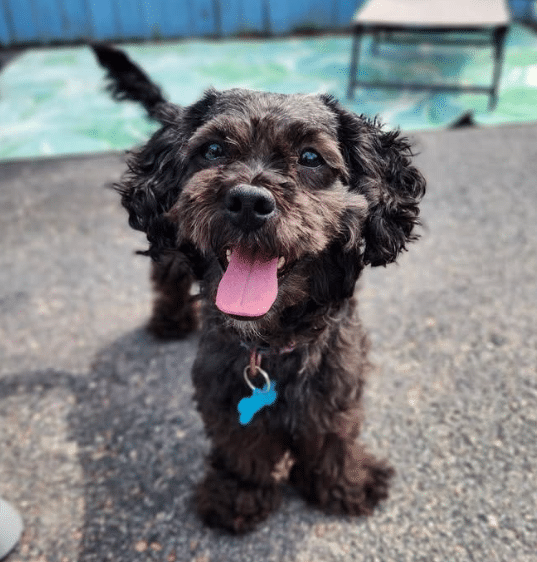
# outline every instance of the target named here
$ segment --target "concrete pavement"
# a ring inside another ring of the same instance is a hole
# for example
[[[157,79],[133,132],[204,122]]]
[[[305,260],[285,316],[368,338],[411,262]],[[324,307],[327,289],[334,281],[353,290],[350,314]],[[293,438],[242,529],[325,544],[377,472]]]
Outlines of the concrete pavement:
[[[118,179],[124,167],[120,155],[0,164],[0,495],[18,507],[25,521],[25,535],[7,562],[115,561],[278,562],[400,562],[431,561],[534,562],[537,558],[537,157],[537,125],[425,133],[415,136],[418,160],[430,183],[423,207],[424,235],[396,265],[368,271],[362,280],[361,313],[372,335],[377,370],[367,386],[367,419],[363,438],[377,454],[388,457],[397,470],[390,499],[369,520],[328,517],[307,507],[291,489],[279,511],[250,536],[233,538],[202,527],[191,508],[191,490],[201,475],[207,445],[191,399],[190,371],[198,336],[167,344],[154,341],[142,328],[151,308],[146,259],[132,253],[145,246],[143,235],[130,231],[116,194],[102,186]]]

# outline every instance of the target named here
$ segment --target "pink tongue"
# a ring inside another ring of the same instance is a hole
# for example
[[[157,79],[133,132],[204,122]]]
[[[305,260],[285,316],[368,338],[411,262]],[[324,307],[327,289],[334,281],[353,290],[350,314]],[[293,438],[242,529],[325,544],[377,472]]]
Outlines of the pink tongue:
[[[277,273],[278,257],[267,260],[257,254],[253,254],[238,246],[233,249],[227,269],[218,287],[216,299],[216,305],[221,311],[227,314],[246,317],[258,317],[263,315],[270,309],[276,298],[278,290]]]

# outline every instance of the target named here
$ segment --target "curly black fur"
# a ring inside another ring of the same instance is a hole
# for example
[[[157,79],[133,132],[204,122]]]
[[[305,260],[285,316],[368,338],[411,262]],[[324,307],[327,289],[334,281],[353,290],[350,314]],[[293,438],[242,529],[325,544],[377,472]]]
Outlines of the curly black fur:
[[[156,298],[150,329],[162,337],[182,336],[198,326],[198,309],[201,302],[202,331],[200,347],[193,369],[195,399],[212,445],[205,476],[196,490],[197,511],[206,523],[237,533],[249,531],[272,512],[281,501],[280,480],[286,477],[310,502],[333,514],[366,515],[386,496],[393,469],[369,454],[357,441],[362,419],[361,395],[370,365],[367,359],[368,340],[356,314],[355,284],[364,267],[391,264],[416,236],[420,201],[425,191],[425,180],[411,162],[412,154],[409,142],[396,131],[384,131],[378,122],[350,113],[330,96],[279,95],[237,89],[224,92],[209,90],[200,101],[184,109],[165,101],[159,89],[126,55],[110,47],[94,46],[100,62],[107,70],[116,98],[138,100],[162,126],[143,147],[130,155],[128,170],[118,187],[132,227],[147,233]],[[214,300],[227,263],[226,250],[239,247],[285,262],[278,271],[278,294],[268,313],[252,318],[237,318],[219,311]],[[251,392],[243,379],[245,367],[256,357],[278,387],[278,401],[257,413],[248,425],[240,425],[236,404]],[[226,195],[239,184],[270,194],[276,209],[255,228],[244,228],[230,217]],[[304,152],[313,151],[321,157],[312,167],[302,160]],[[200,281],[200,299],[189,296],[193,281]],[[214,161],[207,147],[219,145]]]

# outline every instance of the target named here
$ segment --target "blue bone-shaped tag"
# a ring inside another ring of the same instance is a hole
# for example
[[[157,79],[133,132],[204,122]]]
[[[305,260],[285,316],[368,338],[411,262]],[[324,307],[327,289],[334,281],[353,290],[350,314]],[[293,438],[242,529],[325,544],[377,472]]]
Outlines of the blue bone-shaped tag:
[[[241,399],[238,404],[239,421],[243,425],[248,424],[256,413],[266,406],[272,405],[277,400],[277,394],[274,381],[269,386],[268,384],[262,389],[254,388],[251,396]]]

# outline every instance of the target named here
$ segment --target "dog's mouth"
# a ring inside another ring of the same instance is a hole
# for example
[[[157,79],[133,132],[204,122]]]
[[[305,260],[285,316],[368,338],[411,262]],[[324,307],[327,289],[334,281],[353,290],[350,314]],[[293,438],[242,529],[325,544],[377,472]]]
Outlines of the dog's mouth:
[[[278,283],[286,264],[285,257],[269,257],[259,250],[251,250],[240,244],[226,250],[225,255],[221,260],[226,264],[224,274],[218,286],[216,298],[216,305],[221,312],[236,318],[250,320],[264,316],[275,302],[278,294]]]

